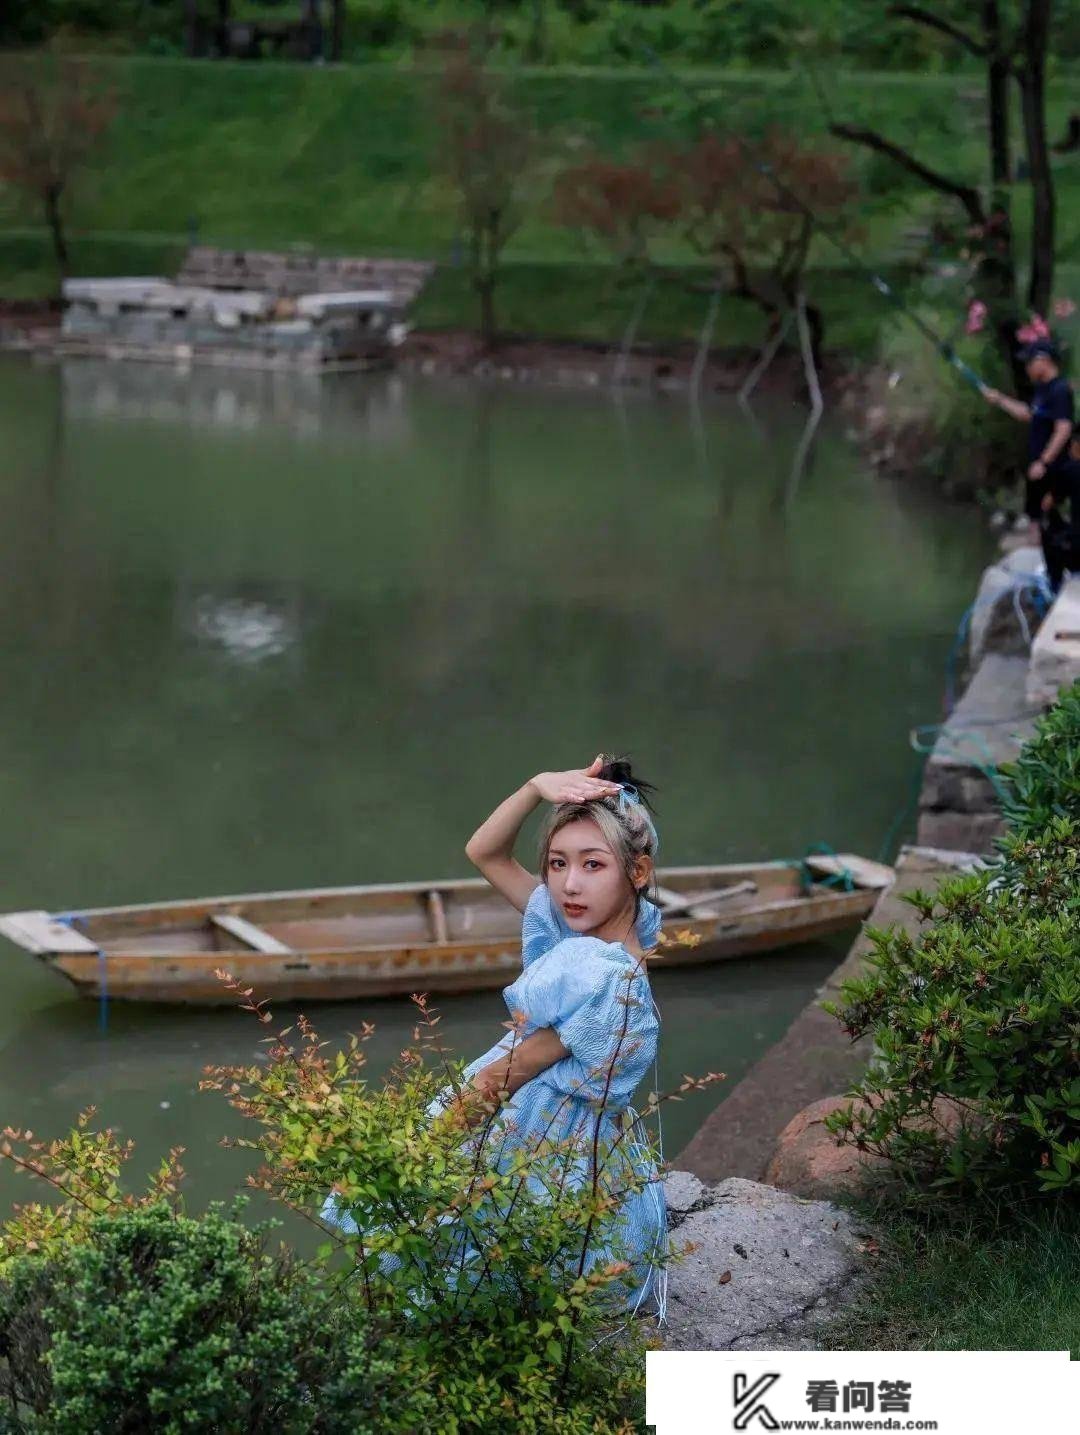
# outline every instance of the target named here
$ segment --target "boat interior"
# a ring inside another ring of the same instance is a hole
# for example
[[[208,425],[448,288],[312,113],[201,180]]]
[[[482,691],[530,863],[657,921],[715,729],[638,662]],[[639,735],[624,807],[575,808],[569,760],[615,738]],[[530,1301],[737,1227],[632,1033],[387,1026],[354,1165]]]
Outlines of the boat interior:
[[[64,921],[96,947],[118,955],[124,952],[260,952],[275,953],[416,947],[430,945],[517,942],[520,938],[520,917],[508,902],[480,878],[438,884],[414,883],[190,901],[65,914]],[[819,879],[807,886],[797,864],[774,863],[744,866],[668,868],[659,873],[657,893],[662,909],[674,927],[803,900],[820,900],[837,894],[827,871],[814,874]]]

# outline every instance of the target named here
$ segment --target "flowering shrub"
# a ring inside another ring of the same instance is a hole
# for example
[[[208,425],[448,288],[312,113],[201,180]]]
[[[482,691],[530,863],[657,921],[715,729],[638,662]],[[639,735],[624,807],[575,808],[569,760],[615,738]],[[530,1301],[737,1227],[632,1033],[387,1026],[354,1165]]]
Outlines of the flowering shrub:
[[[525,1435],[622,1435],[643,1428],[643,1333],[625,1318],[629,1262],[595,1255],[619,1251],[618,1207],[647,1177],[611,1160],[630,1129],[584,1150],[570,1142],[504,1143],[499,1101],[467,1099],[424,998],[415,997],[421,1014],[415,1040],[382,1083],[368,1084],[363,1071],[368,1025],[341,1050],[329,1052],[305,1018],[270,1040],[266,1065],[208,1069],[202,1086],[220,1091],[255,1123],[256,1135],[235,1144],[258,1150],[264,1162],[250,1183],[320,1227],[323,1236],[313,1259],[303,1266],[216,1210],[196,1219],[183,1213],[178,1151],[173,1151],[140,1196],[123,1193],[119,1176],[132,1147],[91,1128],[89,1111],[65,1141],[46,1143],[9,1127],[0,1155],[53,1187],[55,1202],[23,1205],[0,1229],[0,1400],[8,1395],[0,1430],[64,1432],[106,1428],[243,1431],[410,1432],[427,1426],[447,1435],[514,1427]],[[319,1220],[329,1191],[356,1224],[355,1235]],[[269,1023],[266,1006],[227,978],[248,1011]],[[447,1083],[456,1097],[434,1120],[427,1108]],[[680,1094],[722,1078],[712,1074],[682,1082]],[[661,1098],[652,1093],[643,1114],[654,1111]]]

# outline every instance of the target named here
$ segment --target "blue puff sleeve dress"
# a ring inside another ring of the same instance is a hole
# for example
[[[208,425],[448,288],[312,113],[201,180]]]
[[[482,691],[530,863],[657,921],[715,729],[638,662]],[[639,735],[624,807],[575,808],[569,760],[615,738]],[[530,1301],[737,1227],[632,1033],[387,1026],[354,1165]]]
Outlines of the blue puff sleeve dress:
[[[552,1026],[570,1054],[518,1087],[495,1117],[485,1147],[494,1166],[512,1143],[534,1144],[540,1139],[580,1142],[582,1155],[575,1155],[569,1180],[590,1180],[590,1152],[597,1122],[602,1149],[619,1137],[618,1120],[630,1120],[632,1127],[607,1158],[604,1175],[614,1189],[624,1188],[630,1166],[648,1182],[641,1191],[626,1193],[612,1235],[612,1249],[596,1247],[589,1252],[588,1268],[619,1258],[630,1261],[631,1269],[624,1277],[628,1311],[648,1310],[650,1300],[661,1322],[665,1319],[666,1273],[648,1262],[667,1250],[667,1216],[662,1179],[639,1138],[640,1120],[629,1103],[638,1085],[655,1061],[660,1022],[642,963],[622,945],[571,932],[542,882],[533,892],[523,917],[523,972],[503,993],[508,1011],[524,1013],[525,1023],[517,1035],[511,1032],[464,1069],[463,1082],[506,1055],[512,1044],[539,1029]],[[661,916],[655,904],[643,902],[636,935],[646,952],[657,944]],[[356,1226],[330,1197],[322,1215],[348,1231]],[[427,1108],[432,1117],[443,1109],[454,1093],[448,1085]],[[603,1111],[592,1105],[603,1094],[609,1068],[613,1068]]]

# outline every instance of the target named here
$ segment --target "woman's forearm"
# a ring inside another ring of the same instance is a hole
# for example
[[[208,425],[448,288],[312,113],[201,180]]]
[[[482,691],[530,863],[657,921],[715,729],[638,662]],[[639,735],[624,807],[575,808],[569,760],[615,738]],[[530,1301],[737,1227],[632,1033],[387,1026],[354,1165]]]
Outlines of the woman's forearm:
[[[472,1079],[472,1084],[486,1094],[494,1094],[505,1089],[511,1094],[541,1072],[570,1054],[553,1028],[545,1027],[531,1034],[515,1044],[511,1052],[477,1072]]]
[[[503,1091],[511,1095],[541,1072],[570,1054],[553,1028],[544,1028],[519,1041],[507,1056],[479,1070],[460,1091],[442,1118],[454,1125],[475,1126],[485,1119],[499,1101]]]
[[[501,803],[474,833],[466,845],[466,856],[483,871],[485,863],[510,859],[520,830],[525,820],[542,800],[531,779]]]

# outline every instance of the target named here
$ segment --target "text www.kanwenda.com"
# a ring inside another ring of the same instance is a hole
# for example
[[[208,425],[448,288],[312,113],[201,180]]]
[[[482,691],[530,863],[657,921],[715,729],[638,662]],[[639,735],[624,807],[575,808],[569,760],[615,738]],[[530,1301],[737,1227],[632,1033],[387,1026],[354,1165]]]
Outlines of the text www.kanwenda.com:
[[[938,1422],[934,1420],[909,1420],[905,1422],[887,1419],[862,1419],[854,1418],[834,1419],[826,1418],[790,1420],[778,1419],[775,1427],[784,1430],[925,1430],[932,1431],[938,1429]]]

